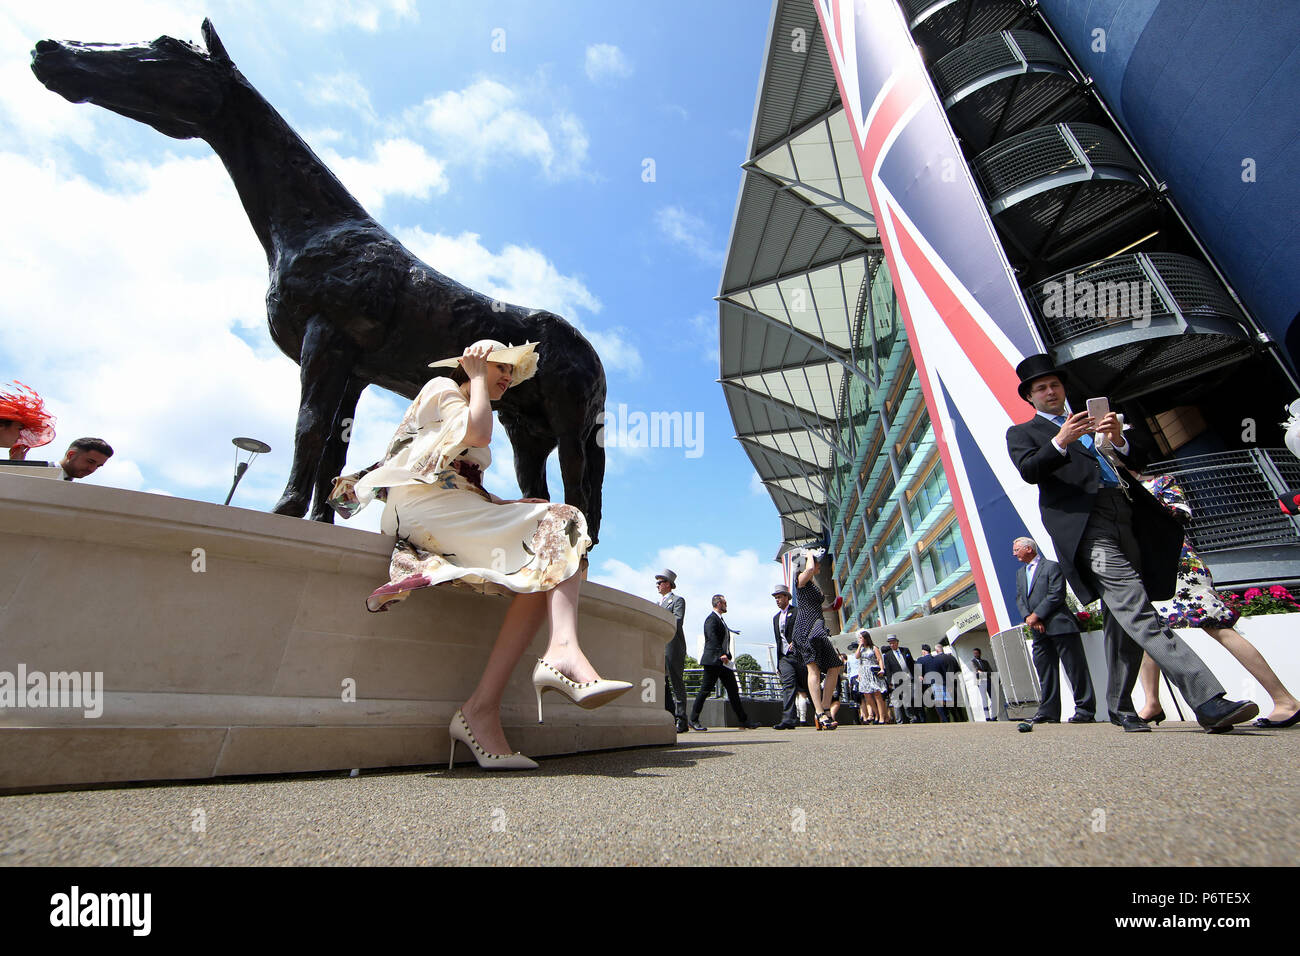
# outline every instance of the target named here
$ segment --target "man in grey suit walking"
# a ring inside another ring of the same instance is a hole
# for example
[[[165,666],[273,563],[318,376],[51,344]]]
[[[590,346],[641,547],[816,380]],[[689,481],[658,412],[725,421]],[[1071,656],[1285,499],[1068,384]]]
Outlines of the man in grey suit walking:
[[[669,569],[664,569],[655,579],[661,599],[660,606],[669,610],[676,617],[676,632],[665,648],[665,708],[675,716],[677,733],[687,733],[689,729],[686,719],[686,695],[684,681],[684,664],[687,650],[684,632],[685,600],[674,593],[676,573]]]
[[[1028,357],[1017,366],[1019,396],[1035,408],[1035,416],[1007,430],[1008,454],[1025,481],[1038,486],[1040,511],[1064,575],[1080,601],[1086,604],[1101,596],[1105,607],[1105,634],[1109,668],[1108,703],[1112,722],[1129,732],[1151,730],[1137,715],[1130,696],[1145,649],[1193,707],[1198,722],[1210,732],[1223,732],[1259,713],[1254,702],[1227,699],[1223,687],[1189,646],[1161,624],[1150,602],[1173,597],[1184,530],[1138,482],[1125,482],[1108,455],[1136,470],[1146,465],[1146,456],[1126,440],[1120,418],[1112,411],[1095,420],[1086,411],[1071,413],[1066,401],[1064,374],[1045,353]],[[1094,438],[1105,435],[1112,450],[1098,449]]]
[[[1095,696],[1077,624],[1066,605],[1066,582],[1059,565],[1039,555],[1037,545],[1032,538],[1020,537],[1013,544],[1013,553],[1022,564],[1016,575],[1017,608],[1033,632],[1033,660],[1042,691],[1042,699],[1032,723],[1059,723],[1061,710],[1059,667],[1064,666],[1075,701],[1075,713],[1068,720],[1072,723],[1094,722]]]

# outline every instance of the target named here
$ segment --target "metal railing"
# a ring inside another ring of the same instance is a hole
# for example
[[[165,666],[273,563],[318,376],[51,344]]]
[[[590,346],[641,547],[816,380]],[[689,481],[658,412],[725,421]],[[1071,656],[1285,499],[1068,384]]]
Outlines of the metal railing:
[[[1193,546],[1201,553],[1269,545],[1300,545],[1300,523],[1280,511],[1278,500],[1288,488],[1300,485],[1300,461],[1284,448],[1240,450],[1173,460],[1150,465],[1145,471],[1152,475],[1172,474],[1184,492],[1192,513],[1186,532]]]
[[[1300,460],[1281,447],[1237,450],[1154,463],[1144,470],[1151,475],[1172,474],[1185,493],[1192,517],[1186,528],[1187,538],[1209,567],[1217,587],[1292,581],[1300,578],[1300,520],[1284,515],[1277,502],[1287,489],[1300,487]]]
[[[736,674],[741,696],[745,699],[783,701],[783,694],[780,676],[777,672],[737,670]],[[704,677],[704,668],[688,668],[683,671],[687,699],[693,699],[700,691]],[[840,701],[847,701],[847,678],[840,676]],[[721,683],[718,683],[709,699],[725,699],[726,695]]]

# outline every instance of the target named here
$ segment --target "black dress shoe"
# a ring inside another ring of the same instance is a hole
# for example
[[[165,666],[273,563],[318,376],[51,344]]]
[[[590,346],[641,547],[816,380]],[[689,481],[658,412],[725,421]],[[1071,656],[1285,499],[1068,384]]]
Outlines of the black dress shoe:
[[[689,726],[684,718],[678,718],[676,722],[676,732],[680,734],[685,733],[689,731]]]
[[[1219,694],[1194,709],[1198,721],[1209,733],[1219,733],[1231,731],[1233,725],[1249,720],[1259,714],[1258,706],[1252,701],[1243,701],[1227,700],[1223,694]]]
[[[773,729],[784,730],[795,729],[797,725],[793,723],[788,723],[784,721],[774,725]]]
[[[1127,715],[1122,717],[1117,717],[1112,715],[1110,719],[1111,723],[1121,728],[1126,732],[1150,732],[1152,728],[1144,721],[1135,715]]]
[[[1090,715],[1082,715],[1076,714],[1068,718],[1068,723],[1090,723],[1095,722],[1095,718]]]
[[[1056,718],[1051,718],[1043,716],[1035,716],[1028,722],[1035,724],[1057,723],[1061,722]]]
[[[762,726],[758,723],[750,721],[745,721],[739,724],[742,729],[758,729]]]
[[[709,729],[703,725],[696,719],[691,719],[688,721],[690,729],[697,731],[706,731]]]

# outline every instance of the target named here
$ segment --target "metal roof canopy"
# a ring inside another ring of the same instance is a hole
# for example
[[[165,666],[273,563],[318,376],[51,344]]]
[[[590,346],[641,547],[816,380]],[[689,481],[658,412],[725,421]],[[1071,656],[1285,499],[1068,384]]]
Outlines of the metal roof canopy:
[[[854,355],[853,332],[868,275],[867,256],[880,253],[880,242],[814,5],[806,2],[775,0],[750,139],[719,295],[720,382],[741,443],[782,518],[783,550],[817,540],[829,524],[838,489],[831,472],[837,458],[853,460],[852,434],[840,432],[841,406],[850,376],[869,378],[870,356]]]

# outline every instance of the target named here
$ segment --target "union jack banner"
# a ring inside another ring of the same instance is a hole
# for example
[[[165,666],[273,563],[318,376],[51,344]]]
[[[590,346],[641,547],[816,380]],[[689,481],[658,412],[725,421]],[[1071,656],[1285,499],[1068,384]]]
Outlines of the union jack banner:
[[[794,557],[797,552],[793,548],[782,554],[780,559],[783,573],[783,579],[785,586],[791,590],[792,596],[795,591],[793,569]]]
[[[895,0],[816,0],[816,6],[894,285],[979,595],[991,632],[1017,624],[1011,541],[1027,533],[1051,549],[1039,515],[1036,489],[1024,482],[1006,454],[1005,430],[1029,418],[1033,410],[1018,397],[1015,367],[1024,356],[1045,351],[983,202]]]

